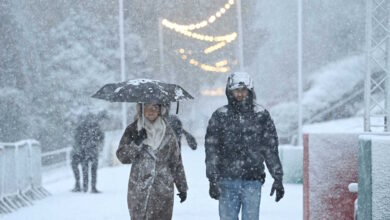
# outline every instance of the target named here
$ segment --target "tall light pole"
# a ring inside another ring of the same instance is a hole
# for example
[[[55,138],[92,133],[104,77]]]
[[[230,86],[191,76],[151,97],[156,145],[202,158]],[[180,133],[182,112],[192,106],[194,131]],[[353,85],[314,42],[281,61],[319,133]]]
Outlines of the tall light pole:
[[[123,0],[119,0],[119,27],[120,47],[120,62],[121,76],[121,80],[122,82],[126,80],[125,65],[125,51],[124,36],[123,17]],[[127,126],[127,117],[126,104],[124,103],[122,103],[122,127],[124,130]]]
[[[164,74],[164,54],[163,49],[164,51],[163,44],[164,40],[163,37],[163,33],[162,20],[160,17],[158,21],[159,22],[158,26],[159,36],[159,50],[160,66],[160,75],[163,76]]]
[[[241,0],[237,0],[237,12],[238,30],[238,55],[239,61],[240,71],[243,71],[244,70],[244,66],[243,49],[243,41],[242,24],[242,19],[241,4]]]
[[[365,103],[364,120],[364,131],[367,132],[371,131],[370,109],[371,103],[370,104],[371,94],[371,64],[370,66],[371,59],[370,54],[371,46],[372,25],[371,21],[372,17],[372,2],[373,1],[369,0],[366,3],[366,50],[365,61],[366,67],[365,82],[364,99]]]
[[[385,90],[384,101],[385,109],[384,132],[389,132],[390,130],[390,36],[389,32],[390,28],[390,16],[387,16],[387,25],[386,30],[387,28],[387,32],[386,49],[385,61],[386,63],[386,77]],[[390,11],[390,4],[388,1],[386,7],[388,14]]]
[[[298,78],[297,76],[298,81],[297,85],[298,89],[298,146],[302,146],[302,119],[303,121],[302,114],[302,0],[298,0],[297,17],[297,25],[298,29],[297,34],[297,67],[298,73],[297,71]]]

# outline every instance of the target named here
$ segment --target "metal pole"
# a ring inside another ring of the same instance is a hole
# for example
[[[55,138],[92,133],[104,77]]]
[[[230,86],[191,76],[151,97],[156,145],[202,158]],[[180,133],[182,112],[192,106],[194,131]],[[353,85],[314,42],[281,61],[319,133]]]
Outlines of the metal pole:
[[[119,26],[120,46],[120,57],[121,77],[121,81],[125,81],[126,80],[125,69],[125,51],[124,36],[123,17],[123,0],[119,0]],[[127,126],[127,117],[126,104],[124,103],[122,103],[122,127],[124,130]]]
[[[2,196],[3,194],[4,196],[5,177],[4,179],[5,173],[5,159],[3,158],[5,155],[5,146],[1,146],[0,144],[0,155],[1,161],[0,159],[1,171],[1,181],[0,179],[1,183],[0,182],[1,186],[0,192]]]
[[[365,84],[364,97],[365,106],[364,115],[364,130],[365,132],[369,132],[371,127],[370,120],[370,106],[371,84],[371,68],[370,64],[371,54],[371,45],[372,25],[371,21],[372,11],[372,0],[367,0],[366,3],[366,54],[365,58],[366,66]]]
[[[384,131],[387,132],[389,131],[390,119],[390,38],[388,35],[386,45],[386,74],[385,99],[384,97],[385,103],[385,127]],[[390,30],[390,15],[387,15],[387,27],[386,25],[387,30]],[[390,5],[389,2],[386,2],[387,6],[386,4],[387,13],[389,13],[390,9]]]
[[[160,70],[160,76],[163,76],[164,74],[164,53],[163,42],[164,44],[163,33],[162,20],[160,17],[159,19],[158,29],[159,33],[159,46]]]
[[[238,29],[238,47],[239,54],[238,59],[239,57],[239,62],[240,70],[242,71],[244,70],[244,66],[243,49],[243,40],[242,25],[242,21],[241,4],[241,0],[237,0],[237,11]]]
[[[302,144],[302,115],[302,0],[298,0],[297,21],[298,21],[297,28],[298,26],[297,35],[297,61],[298,61],[297,66],[298,74],[297,72],[298,78],[298,86],[297,84],[298,90],[298,145],[301,146]]]

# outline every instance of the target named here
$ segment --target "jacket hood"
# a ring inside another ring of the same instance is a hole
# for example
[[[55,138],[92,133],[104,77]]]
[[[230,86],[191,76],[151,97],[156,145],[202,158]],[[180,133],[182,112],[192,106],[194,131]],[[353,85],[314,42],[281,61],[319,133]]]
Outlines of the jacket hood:
[[[245,72],[234,72],[229,75],[227,81],[225,92],[226,95],[228,100],[228,105],[238,110],[242,108],[246,108],[253,109],[254,104],[256,99],[256,95],[254,90],[253,81],[249,74]],[[241,102],[237,102],[234,97],[232,91],[236,89],[241,89],[239,88],[244,88],[248,89],[248,95],[247,99]]]

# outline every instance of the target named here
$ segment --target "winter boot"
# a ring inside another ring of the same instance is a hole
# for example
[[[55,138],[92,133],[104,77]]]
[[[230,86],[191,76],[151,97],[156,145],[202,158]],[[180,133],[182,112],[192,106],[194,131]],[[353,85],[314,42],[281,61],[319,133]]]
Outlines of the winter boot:
[[[88,190],[88,182],[84,183],[83,184],[83,192],[87,192]]]
[[[101,191],[97,190],[96,187],[92,187],[91,192],[92,193],[101,193]]]
[[[81,191],[80,184],[79,182],[76,182],[75,186],[72,190],[72,192],[80,192]]]

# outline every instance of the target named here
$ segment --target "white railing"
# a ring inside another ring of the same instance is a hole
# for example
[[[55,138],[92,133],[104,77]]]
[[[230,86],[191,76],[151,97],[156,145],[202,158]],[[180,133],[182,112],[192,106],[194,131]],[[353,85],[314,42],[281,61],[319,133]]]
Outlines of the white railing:
[[[99,154],[99,167],[110,166],[120,164],[115,155],[116,150],[119,144],[120,139],[123,132],[122,130],[115,130],[113,131],[106,131],[103,145],[101,150]],[[70,146],[68,147],[43,153],[42,154],[42,166],[44,171],[63,166],[70,166],[71,162],[71,157],[72,147]],[[52,158],[56,158],[53,161]]]
[[[70,165],[71,161],[71,155],[72,147],[68,147],[64,148],[46,152],[41,154],[42,162],[42,166],[44,170],[52,169],[58,167],[62,166],[66,166]],[[45,161],[51,161],[49,162],[43,162]]]
[[[35,140],[25,140],[13,143],[0,143],[0,214],[9,213],[14,211],[21,207],[32,205],[34,200],[43,198],[51,194],[42,187],[42,171],[49,170],[63,166],[70,166],[71,160],[71,155],[72,147],[68,147],[52,151],[41,153],[41,148],[39,142]],[[115,154],[116,149],[119,143],[119,140],[123,132],[119,130],[113,131],[105,132],[105,139],[102,151],[100,157],[101,162],[99,166],[111,166],[118,164]]]
[[[41,199],[49,195],[51,195],[42,187],[41,178],[41,151],[39,142],[32,140],[24,140],[14,143],[0,143],[0,213],[9,213],[25,206],[32,205],[34,200]]]

